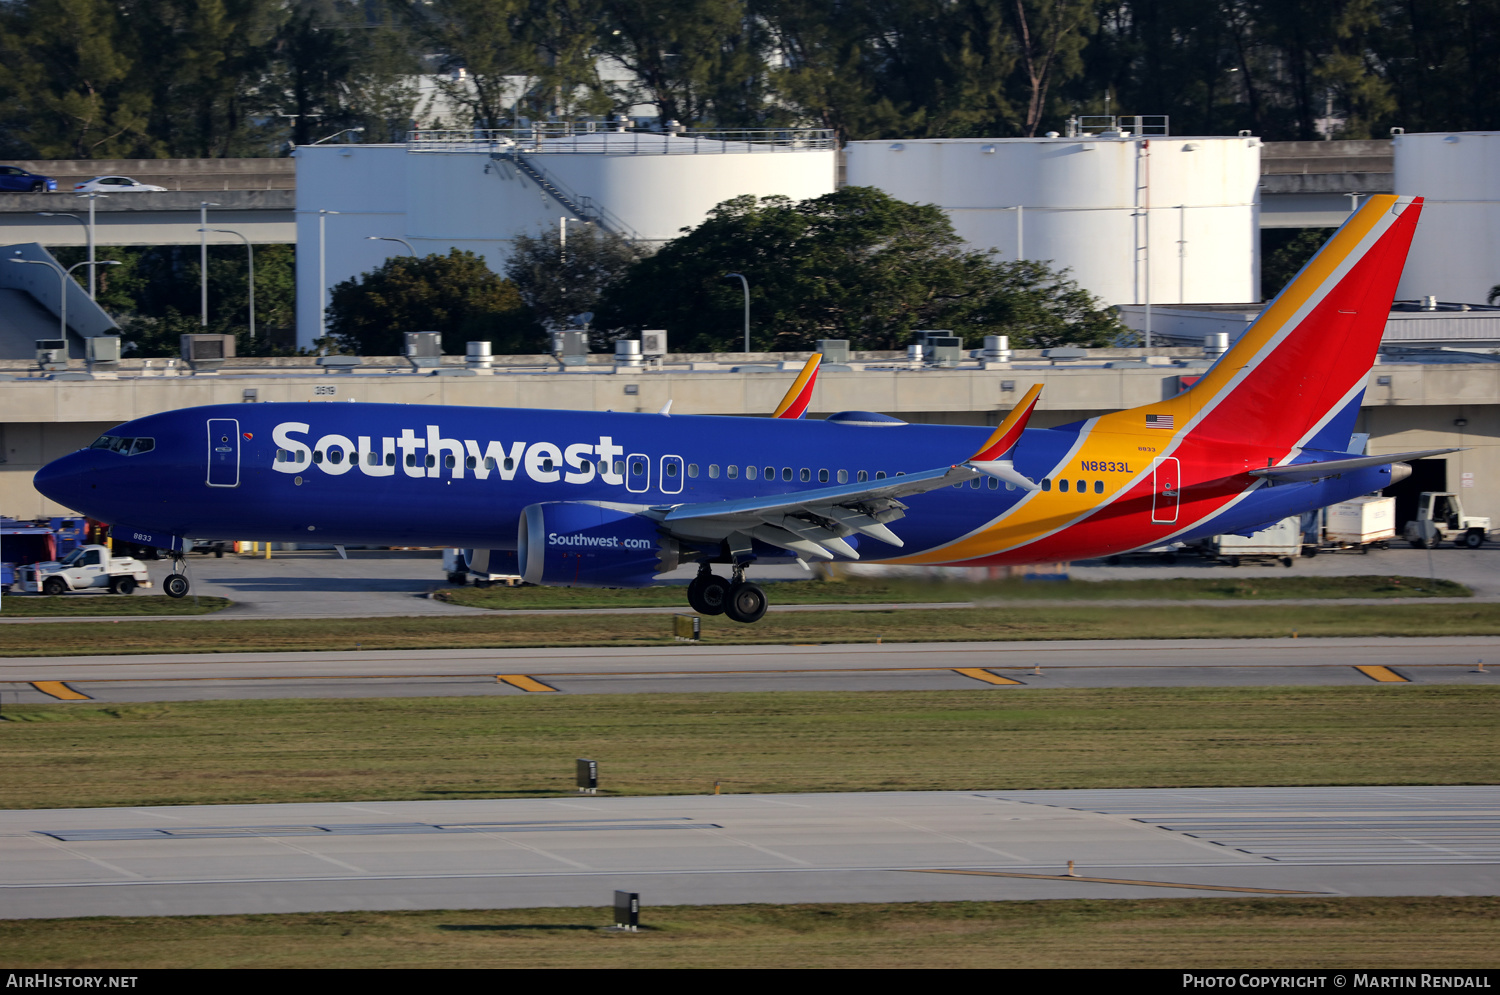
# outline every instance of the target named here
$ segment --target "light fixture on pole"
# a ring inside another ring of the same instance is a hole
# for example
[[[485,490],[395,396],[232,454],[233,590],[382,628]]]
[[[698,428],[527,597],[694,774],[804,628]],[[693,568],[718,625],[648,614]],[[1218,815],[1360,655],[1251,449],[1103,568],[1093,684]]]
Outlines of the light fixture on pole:
[[[60,264],[49,260],[34,260],[19,258],[10,258],[9,263],[40,265],[51,267],[59,275],[60,285],[59,317],[60,321],[60,338],[66,341],[68,328],[67,319],[67,281],[73,271],[81,266],[90,266],[91,273],[97,265],[121,266],[119,261],[110,260],[94,262],[82,261],[65,270]]]
[[[319,254],[319,314],[318,318],[319,338],[324,340],[327,336],[326,327],[327,290],[326,281],[325,224],[326,215],[338,215],[342,212],[329,210],[319,210],[318,250]]]
[[[62,212],[37,212],[38,216],[53,217],[62,217],[75,221],[85,228],[87,248],[87,260],[90,264],[88,293],[91,299],[96,298],[95,257],[94,214],[94,198],[108,196],[101,194],[89,193],[80,196],[89,198],[90,213],[87,221],[73,214]]]
[[[724,279],[738,278],[742,284],[744,295],[744,351],[748,354],[750,350],[750,296],[748,286],[748,280],[742,274],[736,272],[725,274]]]
[[[222,206],[214,202],[200,202],[200,240],[201,326],[206,328],[208,324],[208,282],[207,227],[207,208],[211,206]]]
[[[376,236],[366,236],[365,240],[381,240],[397,242],[403,245],[411,254],[414,259],[417,255],[410,243],[406,240],[398,237]]]
[[[255,287],[253,247],[246,236],[239,231],[227,229],[208,229],[212,232],[235,235],[243,241],[247,250],[248,264],[248,301],[249,333],[250,341],[254,341],[256,336],[255,317]]]

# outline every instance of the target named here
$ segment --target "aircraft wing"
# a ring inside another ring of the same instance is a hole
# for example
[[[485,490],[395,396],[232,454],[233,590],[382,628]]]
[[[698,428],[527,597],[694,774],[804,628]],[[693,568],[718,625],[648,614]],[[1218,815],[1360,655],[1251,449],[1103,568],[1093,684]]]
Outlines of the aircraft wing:
[[[857,532],[899,547],[905,545],[886,525],[904,516],[907,507],[900,498],[961,483],[979,476],[980,472],[967,466],[953,466],[877,480],[745,499],[650,508],[646,513],[673,535],[684,539],[718,541],[739,533],[791,551],[806,559],[832,560],[836,555],[858,560],[858,552],[844,540]]]
[[[1293,482],[1317,480],[1370,467],[1456,452],[1458,448],[1439,449],[1377,456],[1355,457],[1344,459],[1266,467],[1250,470],[1250,475],[1269,479],[1275,482]]]

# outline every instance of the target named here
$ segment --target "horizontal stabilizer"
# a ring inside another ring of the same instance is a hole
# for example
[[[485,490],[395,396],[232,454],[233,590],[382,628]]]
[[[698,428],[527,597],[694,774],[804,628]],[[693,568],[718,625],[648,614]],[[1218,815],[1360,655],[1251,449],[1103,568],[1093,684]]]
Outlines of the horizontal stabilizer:
[[[1375,456],[1356,457],[1344,459],[1266,467],[1249,471],[1252,476],[1261,477],[1277,482],[1296,482],[1317,480],[1360,469],[1457,452],[1458,448],[1440,449]]]

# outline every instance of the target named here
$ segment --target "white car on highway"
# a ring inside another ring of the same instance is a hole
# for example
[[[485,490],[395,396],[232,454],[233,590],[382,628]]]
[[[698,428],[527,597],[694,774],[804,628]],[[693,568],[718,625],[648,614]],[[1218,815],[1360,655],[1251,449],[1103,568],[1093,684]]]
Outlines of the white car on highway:
[[[122,176],[100,176],[75,185],[72,190],[81,193],[93,192],[102,193],[139,192],[166,192],[167,188],[159,186],[141,183],[131,178]]]

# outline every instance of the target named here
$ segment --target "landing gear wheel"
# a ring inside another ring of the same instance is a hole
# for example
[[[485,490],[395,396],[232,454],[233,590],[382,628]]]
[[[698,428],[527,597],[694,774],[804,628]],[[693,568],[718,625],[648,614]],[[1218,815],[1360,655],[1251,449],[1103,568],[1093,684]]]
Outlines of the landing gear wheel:
[[[68,588],[66,583],[61,578],[55,577],[50,577],[43,582],[42,591],[45,595],[58,596],[67,592]]]
[[[689,584],[687,592],[690,606],[698,613],[704,615],[717,615],[725,613],[730,589],[728,582],[712,573],[699,575]]]
[[[114,581],[111,585],[112,593],[127,596],[131,595],[135,589],[136,583],[134,579],[129,577],[125,577]]]
[[[1472,531],[1465,534],[1463,541],[1463,545],[1467,548],[1472,550],[1481,548],[1484,541],[1484,535],[1476,531]]]
[[[170,597],[179,599],[185,597],[189,590],[189,580],[181,574],[173,573],[168,576],[163,585],[166,594]]]
[[[752,623],[762,618],[768,607],[768,602],[764,591],[754,583],[745,582],[736,585],[730,589],[724,612],[732,620],[743,623]]]

